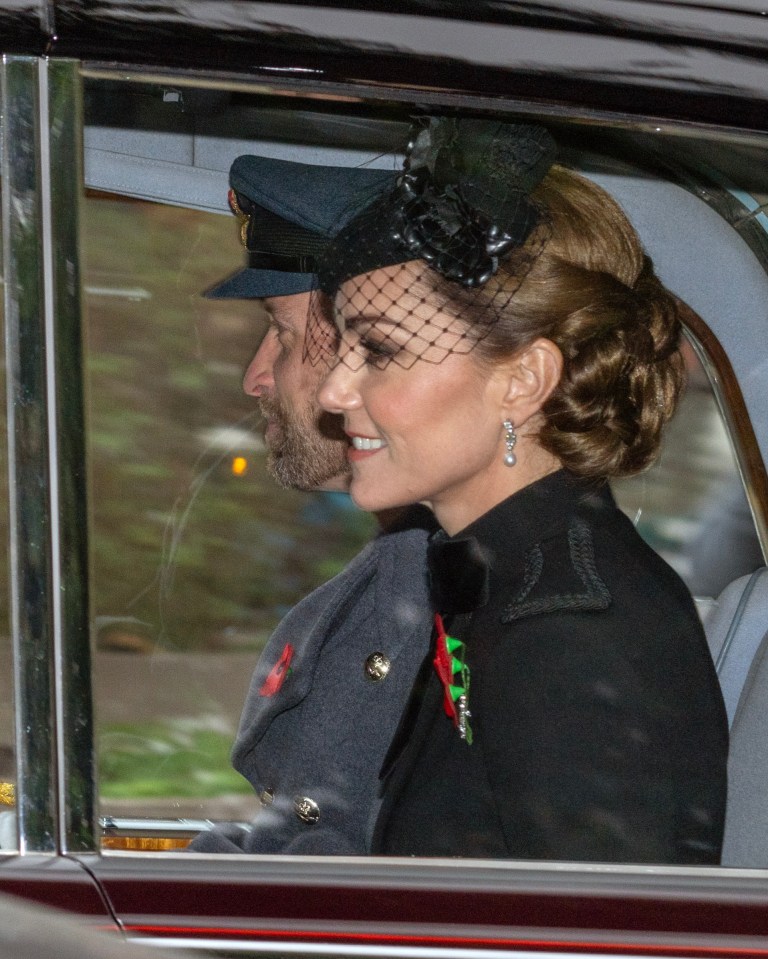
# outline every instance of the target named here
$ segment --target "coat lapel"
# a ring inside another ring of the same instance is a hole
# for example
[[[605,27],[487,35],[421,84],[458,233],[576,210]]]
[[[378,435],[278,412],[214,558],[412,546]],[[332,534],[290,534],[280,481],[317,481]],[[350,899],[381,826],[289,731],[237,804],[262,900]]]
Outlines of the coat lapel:
[[[569,526],[567,536],[571,568],[569,580],[579,588],[563,590],[560,578],[548,576],[544,547],[538,543],[527,552],[522,584],[518,592],[503,610],[499,621],[504,624],[532,616],[558,611],[604,611],[611,603],[610,592],[597,570],[592,532],[586,522],[577,519]]]

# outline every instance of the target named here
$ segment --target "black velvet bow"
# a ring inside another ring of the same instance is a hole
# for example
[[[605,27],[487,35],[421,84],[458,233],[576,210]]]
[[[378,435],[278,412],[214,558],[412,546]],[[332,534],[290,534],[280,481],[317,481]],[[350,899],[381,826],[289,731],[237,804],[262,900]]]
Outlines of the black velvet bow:
[[[440,531],[431,538],[428,549],[428,560],[430,588],[435,609],[445,615],[469,613],[488,602],[489,594],[488,576],[489,572],[488,562],[477,540],[473,537],[450,539]]]

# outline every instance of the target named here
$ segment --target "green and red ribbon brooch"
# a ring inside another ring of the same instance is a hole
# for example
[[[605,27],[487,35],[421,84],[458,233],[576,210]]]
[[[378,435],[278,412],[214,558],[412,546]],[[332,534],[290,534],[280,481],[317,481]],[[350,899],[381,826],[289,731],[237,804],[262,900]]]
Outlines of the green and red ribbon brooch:
[[[447,716],[452,718],[461,738],[471,745],[472,741],[472,731],[469,722],[471,715],[469,708],[470,669],[465,662],[465,643],[446,634],[441,614],[435,613],[436,651],[434,661],[435,668],[444,688],[443,706]]]

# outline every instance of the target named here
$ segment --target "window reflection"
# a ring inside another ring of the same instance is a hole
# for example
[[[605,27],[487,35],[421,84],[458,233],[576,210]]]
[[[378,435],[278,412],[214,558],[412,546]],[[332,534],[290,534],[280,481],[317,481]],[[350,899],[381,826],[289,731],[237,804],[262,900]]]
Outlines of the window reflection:
[[[266,473],[255,400],[242,395],[241,376],[266,327],[258,303],[206,300],[196,294],[237,267],[241,253],[230,217],[93,195],[85,203],[85,282],[88,307],[87,360],[91,484],[93,595],[96,641],[94,675],[102,814],[238,818],[253,815],[252,789],[230,768],[229,753],[252,670],[263,644],[284,613],[304,595],[339,571],[372,535],[374,520],[356,510],[346,496],[328,493],[304,494],[280,490]]]
[[[271,630],[294,603],[340,570],[373,534],[374,522],[341,494],[304,494],[278,489],[264,469],[264,453],[254,401],[242,394],[240,379],[265,327],[258,303],[201,299],[198,293],[237,267],[240,255],[230,217],[103,196],[88,198],[85,223],[90,467],[91,481],[93,592],[96,643],[94,676],[102,816],[250,820],[258,807],[250,785],[230,768],[229,754],[254,664]],[[705,374],[690,351],[690,387],[669,429],[658,465],[647,474],[615,484],[617,499],[647,540],[679,571],[695,594],[713,596],[729,581],[762,563],[727,433]],[[732,491],[735,513],[747,521],[740,549],[720,550],[723,496]],[[701,562],[711,543],[711,556],[736,558],[739,565],[704,573]]]
[[[650,472],[614,483],[613,488],[620,506],[635,522],[640,533],[680,574],[695,597],[716,597],[733,580],[763,565],[762,554],[730,439],[707,376],[693,350],[686,343],[684,350],[688,372],[687,389],[675,416],[667,428],[659,460]]]

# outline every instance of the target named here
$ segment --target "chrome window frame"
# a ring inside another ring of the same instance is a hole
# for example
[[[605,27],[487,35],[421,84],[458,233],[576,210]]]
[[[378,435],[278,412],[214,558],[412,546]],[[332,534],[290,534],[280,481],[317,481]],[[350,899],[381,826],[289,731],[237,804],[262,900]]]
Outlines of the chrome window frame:
[[[21,56],[4,56],[2,64],[2,229],[7,378],[11,620],[14,667],[18,842],[20,854],[85,852],[97,848],[94,812],[94,771],[90,669],[86,482],[79,259],[79,215],[82,186],[82,96],[78,62]]]

